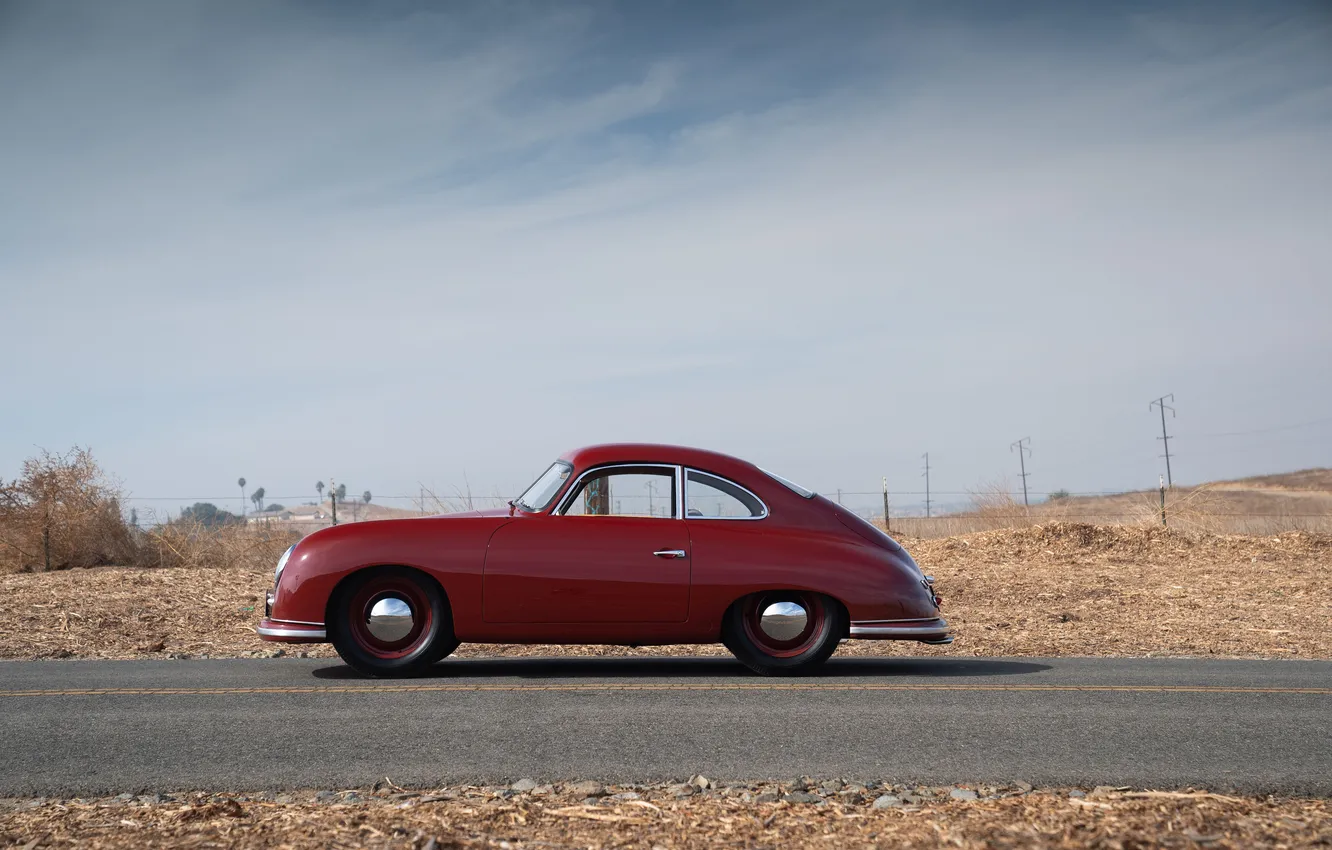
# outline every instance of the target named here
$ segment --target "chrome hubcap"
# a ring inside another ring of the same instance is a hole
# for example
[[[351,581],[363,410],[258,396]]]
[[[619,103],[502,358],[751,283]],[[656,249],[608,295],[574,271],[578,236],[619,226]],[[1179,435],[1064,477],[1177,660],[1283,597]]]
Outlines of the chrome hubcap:
[[[774,641],[788,641],[797,638],[805,629],[808,619],[807,611],[798,603],[786,601],[771,604],[763,610],[760,620],[760,628],[765,635]]]
[[[413,613],[409,603],[400,596],[390,595],[377,600],[370,609],[366,622],[367,630],[377,640],[389,643],[401,640],[409,635],[414,625]]]

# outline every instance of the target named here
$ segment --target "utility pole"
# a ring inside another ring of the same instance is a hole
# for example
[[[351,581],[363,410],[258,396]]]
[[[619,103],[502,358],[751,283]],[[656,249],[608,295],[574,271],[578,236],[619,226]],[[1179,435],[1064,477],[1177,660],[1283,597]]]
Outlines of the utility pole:
[[[655,481],[648,481],[645,486],[648,492],[648,498],[649,516],[654,516],[654,505],[653,498],[655,491]]]
[[[1028,473],[1025,472],[1025,458],[1031,454],[1030,443],[1030,437],[1024,437],[1010,445],[1010,451],[1017,450],[1020,460],[1021,477],[1023,486],[1024,502],[1024,507],[1029,507],[1029,501],[1027,483]]]
[[[929,457],[928,452],[922,456],[924,460],[924,469],[923,476],[925,479],[925,497],[926,517],[930,519],[931,515],[930,482],[930,474]]]
[[[1169,490],[1173,487],[1170,464],[1169,439],[1166,429],[1165,412],[1169,410],[1173,419],[1176,415],[1174,408],[1166,404],[1167,400],[1174,402],[1173,393],[1165,395],[1150,403],[1149,410],[1154,407],[1160,407],[1162,430],[1162,437],[1158,438],[1163,441],[1164,449],[1164,456],[1166,463],[1166,486]]]
[[[331,525],[337,526],[337,492],[334,480],[331,476],[329,479],[329,486],[331,502]]]

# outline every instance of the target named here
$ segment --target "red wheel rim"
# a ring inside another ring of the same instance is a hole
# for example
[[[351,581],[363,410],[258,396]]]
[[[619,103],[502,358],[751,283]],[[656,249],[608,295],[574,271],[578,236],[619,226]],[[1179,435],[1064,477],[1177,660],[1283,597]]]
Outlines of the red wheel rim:
[[[824,604],[817,594],[801,592],[757,593],[746,601],[743,611],[743,622],[746,635],[753,645],[766,655],[778,658],[787,658],[799,656],[814,647],[822,634],[826,617]],[[781,603],[792,603],[804,610],[804,626],[790,636],[780,634],[775,636],[765,629],[764,613]]]
[[[402,576],[378,576],[364,583],[350,599],[347,612],[351,635],[363,651],[379,659],[390,660],[403,658],[418,650],[430,635],[434,616],[433,607],[428,593],[416,582]],[[405,604],[411,618],[410,628],[403,636],[386,639],[382,634],[377,634],[371,622],[371,614],[378,604],[387,600],[397,600]]]

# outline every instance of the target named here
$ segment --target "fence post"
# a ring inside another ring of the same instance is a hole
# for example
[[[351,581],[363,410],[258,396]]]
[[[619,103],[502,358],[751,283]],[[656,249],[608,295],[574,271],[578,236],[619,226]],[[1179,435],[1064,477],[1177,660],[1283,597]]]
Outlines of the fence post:
[[[1164,481],[1162,480],[1159,486],[1160,506],[1160,512],[1161,522],[1163,526],[1167,526],[1166,497],[1166,487]]]
[[[883,501],[885,532],[890,532],[890,521],[889,502],[887,482],[886,476],[883,479]]]

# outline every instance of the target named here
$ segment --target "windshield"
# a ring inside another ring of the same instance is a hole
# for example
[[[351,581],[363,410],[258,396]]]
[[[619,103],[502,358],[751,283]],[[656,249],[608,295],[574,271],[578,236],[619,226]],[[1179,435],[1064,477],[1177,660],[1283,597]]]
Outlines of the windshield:
[[[803,487],[772,472],[762,468],[761,471],[804,498],[808,499],[816,495],[815,492]]]
[[[528,512],[537,512],[546,508],[558,493],[572,472],[572,466],[565,461],[556,461],[513,504]]]

